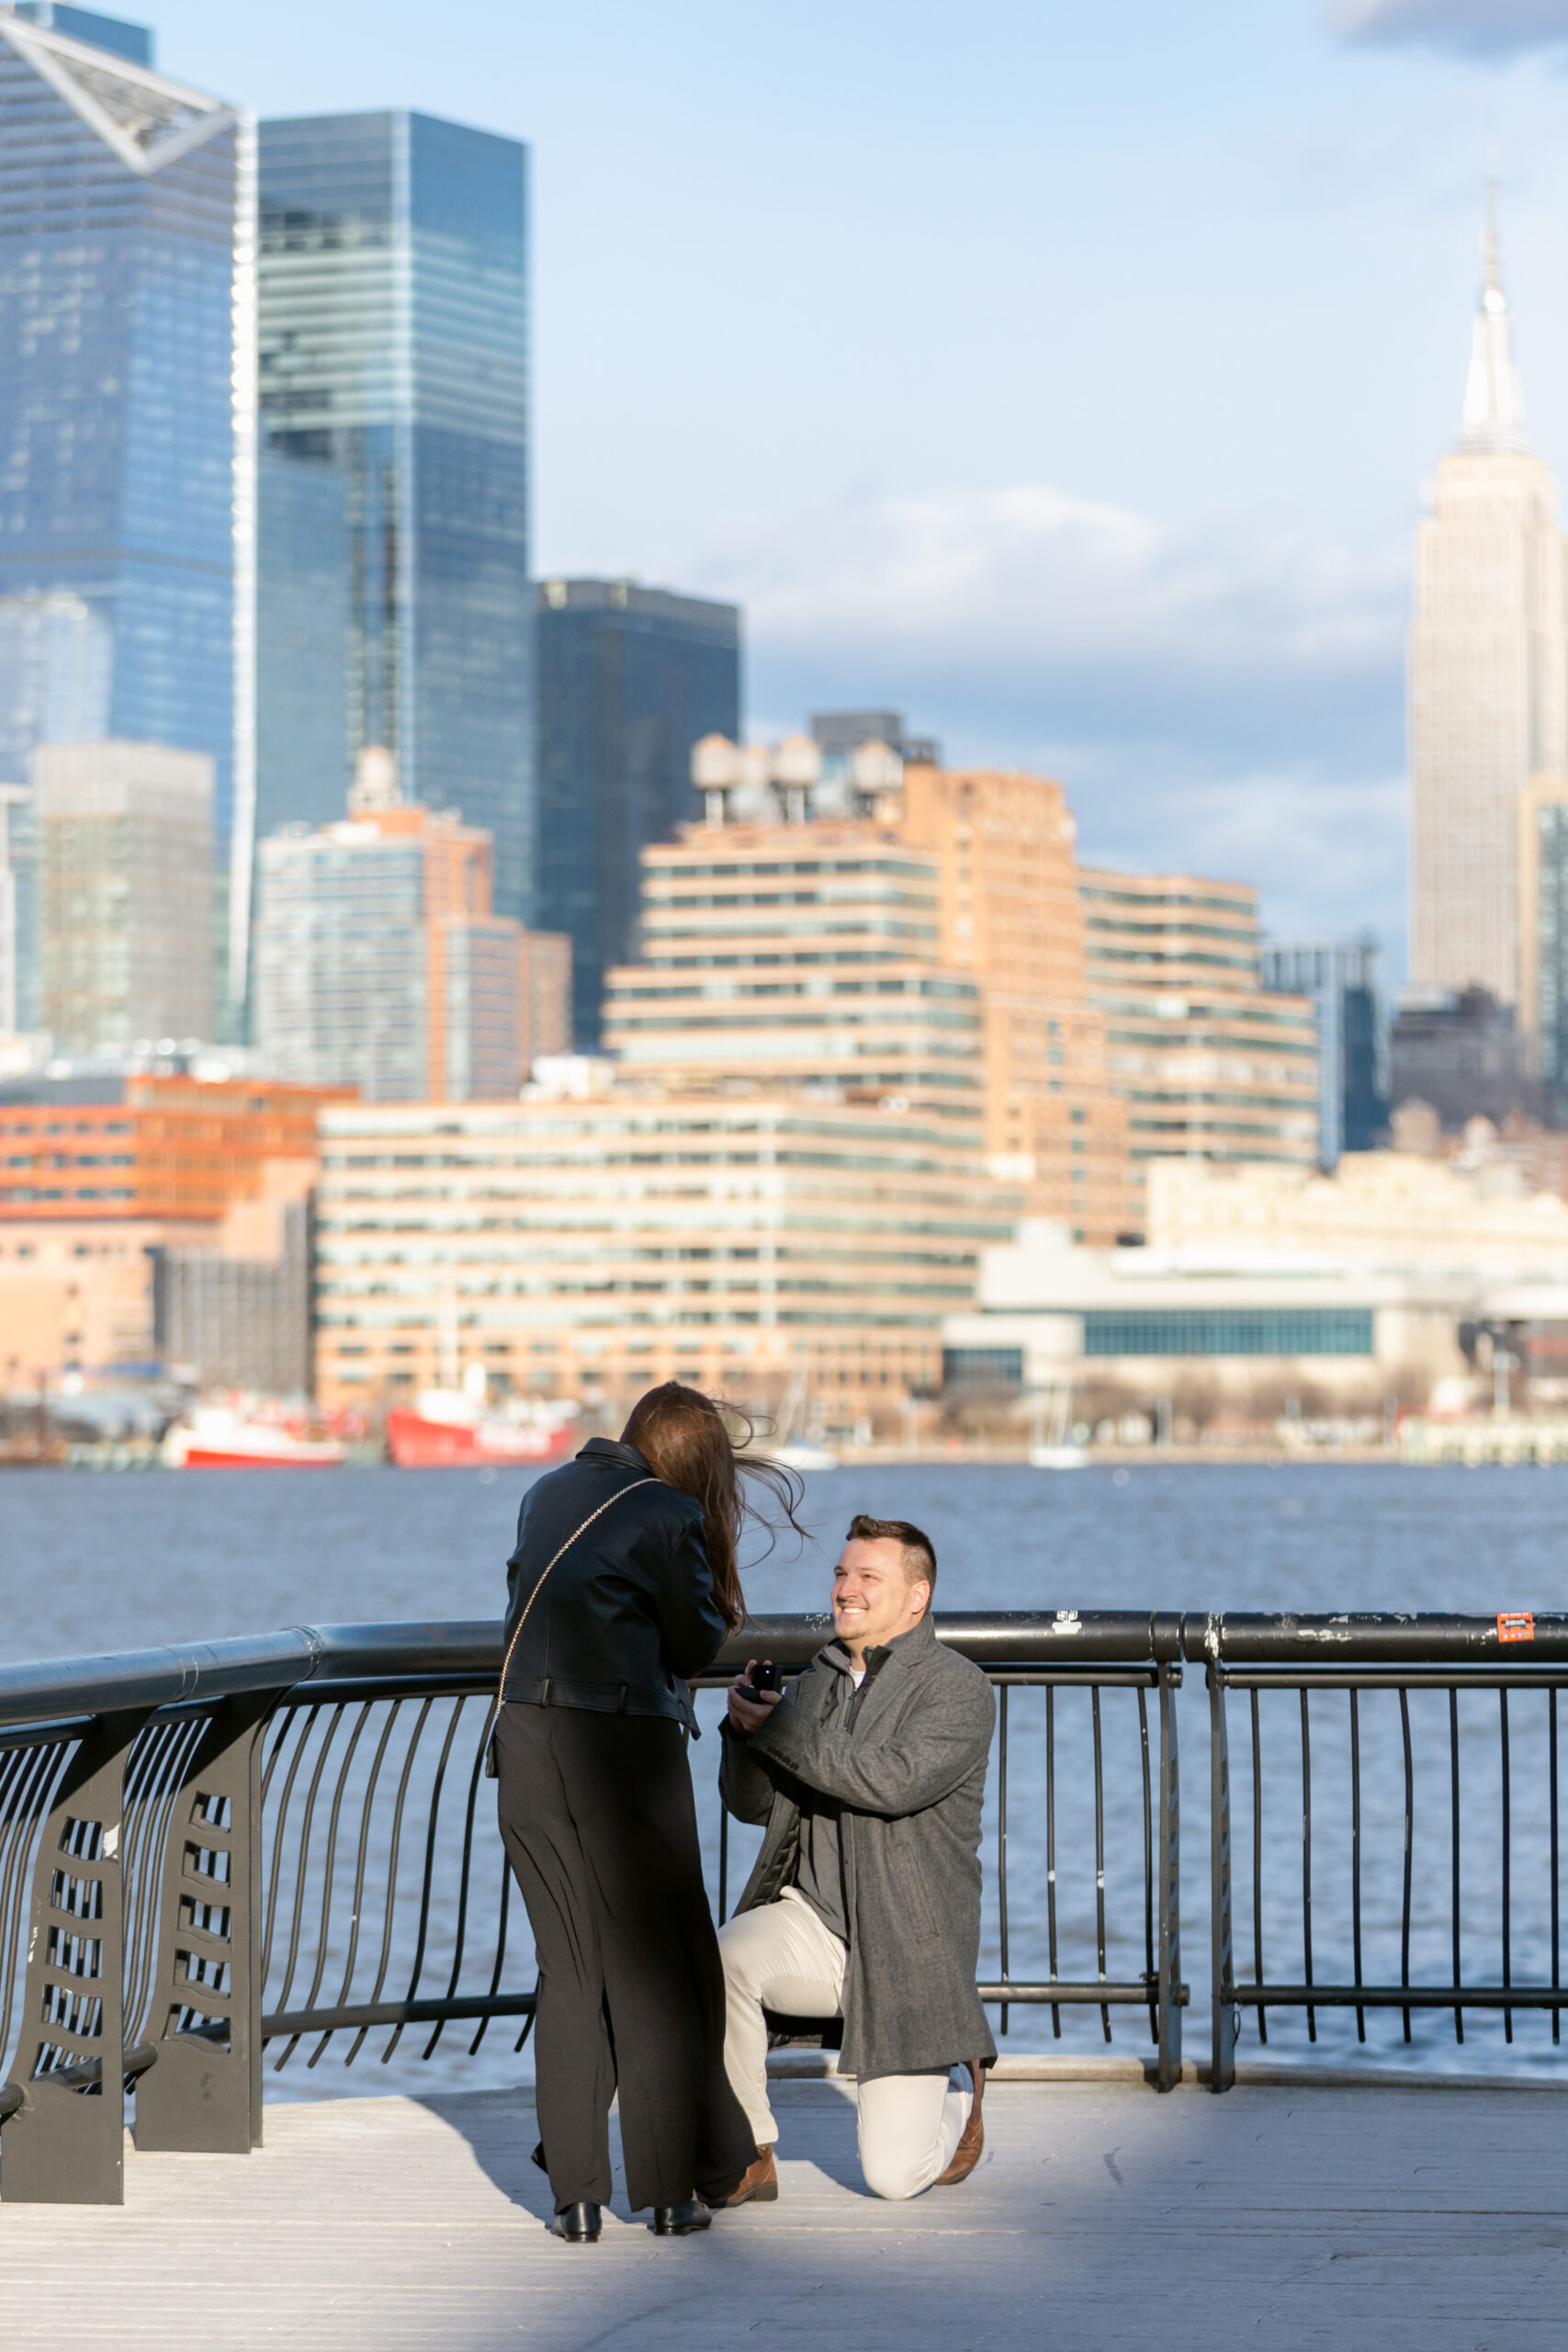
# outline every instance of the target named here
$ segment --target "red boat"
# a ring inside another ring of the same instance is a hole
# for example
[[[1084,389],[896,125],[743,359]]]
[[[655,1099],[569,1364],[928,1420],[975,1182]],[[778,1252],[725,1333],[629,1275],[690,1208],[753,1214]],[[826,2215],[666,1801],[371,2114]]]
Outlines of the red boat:
[[[346,1458],[344,1445],[333,1436],[311,1436],[280,1419],[252,1419],[229,1407],[197,1407],[189,1421],[174,1426],[164,1442],[164,1458],[168,1466],[188,1469],[244,1468],[290,1469],[335,1467]]]
[[[422,1393],[413,1408],[391,1408],[385,1418],[390,1458],[400,1468],[533,1466],[559,1460],[573,1449],[578,1407],[574,1400],[531,1400],[497,1412],[460,1392],[442,1390]]]

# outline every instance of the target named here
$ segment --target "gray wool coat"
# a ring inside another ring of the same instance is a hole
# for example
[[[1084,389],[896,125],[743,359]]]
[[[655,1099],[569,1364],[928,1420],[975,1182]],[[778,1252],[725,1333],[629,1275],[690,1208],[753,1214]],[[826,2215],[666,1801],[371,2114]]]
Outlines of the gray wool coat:
[[[995,1710],[991,1688],[980,1668],[938,1643],[930,1617],[891,1644],[867,1652],[866,1679],[852,1699],[849,1654],[838,1641],[829,1642],[749,1741],[725,1731],[720,1786],[726,1807],[740,1820],[767,1826],[761,1853],[737,1908],[742,1911],[773,1901],[795,1876],[802,1786],[838,1800],[849,1943],[841,2064],[860,2079],[922,2072],[996,2057],[996,2046],[976,1988],[980,1924],[982,1806]]]

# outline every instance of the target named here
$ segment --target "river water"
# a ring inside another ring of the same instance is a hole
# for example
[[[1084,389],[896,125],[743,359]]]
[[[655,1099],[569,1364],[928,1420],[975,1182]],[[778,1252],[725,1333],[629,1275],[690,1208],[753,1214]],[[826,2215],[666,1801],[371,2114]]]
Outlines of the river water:
[[[803,1513],[817,1540],[801,1552],[791,1536],[747,1576],[757,1611],[819,1609],[844,1525],[856,1510],[915,1520],[932,1535],[941,1563],[939,1609],[1563,1610],[1568,1607],[1568,1472],[1308,1464],[1298,1466],[1172,1466],[1042,1474],[1013,1466],[884,1465],[814,1475]],[[0,1657],[51,1657],[317,1623],[497,1615],[522,1482],[508,1474],[346,1470],[327,1476],[19,1473],[0,1480]],[[1351,2012],[1318,2011],[1316,2045],[1323,2059],[1448,2070],[1558,2071],[1562,2062],[1545,2014],[1516,2013],[1511,2045],[1500,2016],[1468,2011],[1461,2048],[1450,2015],[1414,2014],[1407,2043],[1398,2012],[1368,2012],[1363,2043]],[[1363,1965],[1368,1981],[1398,1978],[1405,1729],[1393,1693],[1359,1701]],[[1259,1706],[1264,1815],[1258,1915],[1268,1977],[1304,1978],[1300,1702],[1269,1693]],[[1474,1982],[1501,1977],[1502,1741],[1496,1694],[1461,1700],[1461,1969]],[[1099,1968],[1091,1708],[1085,1691],[1054,1700],[1055,1919],[1059,1973],[1091,1978]],[[1450,1719],[1445,1694],[1413,1693],[1408,1713],[1415,1821],[1410,1981],[1451,1983]],[[1349,1718],[1343,1694],[1314,1698],[1310,1725],[1314,1973],[1320,1983],[1351,1975]],[[1044,1978],[1050,1959],[1044,1693],[1011,1694],[1008,1859],[1012,1978]],[[1145,1968],[1141,1749],[1136,1693],[1114,1690],[1102,1702],[1107,1974],[1134,1979]],[[1549,1973],[1548,1702],[1542,1693],[1515,1696],[1509,1720],[1513,1978],[1540,1981]],[[1190,1668],[1179,1704],[1185,1815],[1183,1902],[1188,2054],[1207,2054],[1207,1711],[1201,1673]],[[359,2063],[269,2077],[269,2095],[504,2083],[528,2069],[503,2033],[469,2060],[465,2040],[427,2066],[401,2049],[389,2067]],[[1230,1699],[1235,1800],[1237,1973],[1252,1974],[1251,1727],[1246,1693]],[[1014,2007],[1004,2048],[1104,2048],[1099,2010],[1041,2011]],[[716,1860],[715,1741],[692,1750],[711,1860]],[[982,1973],[998,1969],[993,1789]],[[1277,2011],[1269,2028],[1269,2055],[1306,2056],[1306,2019]],[[1133,2012],[1111,2013],[1116,2049],[1148,2046]],[[733,1840],[731,1894],[754,1840],[743,1831]],[[1250,2011],[1239,2055],[1258,2052]]]

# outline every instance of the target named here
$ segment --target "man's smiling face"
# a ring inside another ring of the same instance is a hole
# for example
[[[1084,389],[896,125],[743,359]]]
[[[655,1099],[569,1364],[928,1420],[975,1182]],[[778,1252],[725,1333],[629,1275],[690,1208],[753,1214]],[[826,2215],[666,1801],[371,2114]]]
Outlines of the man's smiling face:
[[[835,1573],[831,1597],[836,1634],[858,1660],[867,1648],[879,1647],[912,1628],[925,1612],[931,1589],[923,1577],[911,1581],[906,1564],[905,1546],[895,1538],[852,1538],[845,1545]]]

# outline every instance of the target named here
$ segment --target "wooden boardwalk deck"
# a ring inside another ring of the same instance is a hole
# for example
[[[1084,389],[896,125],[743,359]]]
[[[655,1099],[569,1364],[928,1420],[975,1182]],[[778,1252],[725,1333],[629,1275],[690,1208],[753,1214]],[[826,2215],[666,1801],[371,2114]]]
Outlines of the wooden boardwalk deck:
[[[565,2247],[547,2233],[547,2188],[527,2159],[535,2133],[528,2098],[510,2093],[353,2099],[268,2109],[265,2147],[250,2159],[130,2154],[123,2210],[0,2207],[0,2338],[10,2352],[190,2345],[197,2352],[426,2352],[716,2351],[772,2336],[824,2352],[1561,2352],[1568,2335],[1568,2099],[1559,2090],[1242,2086],[1222,2098],[1098,2081],[997,2082],[987,2098],[987,2156],[969,2183],[901,2207],[878,2203],[859,2187],[852,2107],[832,2081],[795,2081],[780,2087],[782,2200],[720,2217],[706,2237],[660,2242],[622,2210],[597,2247]]]

